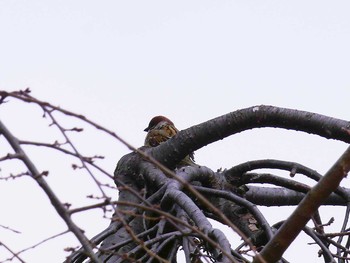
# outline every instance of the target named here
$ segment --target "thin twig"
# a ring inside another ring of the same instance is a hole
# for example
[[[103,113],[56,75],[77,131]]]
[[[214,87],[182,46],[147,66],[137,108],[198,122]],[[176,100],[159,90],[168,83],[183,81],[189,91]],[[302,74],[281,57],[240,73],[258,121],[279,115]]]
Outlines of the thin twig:
[[[92,259],[96,262],[100,262],[94,253],[90,244],[88,240],[77,225],[73,222],[66,208],[58,198],[47,183],[46,181],[33,163],[25,153],[21,147],[18,141],[5,126],[0,120],[0,131],[4,136],[16,153],[22,156],[21,159],[26,166],[29,170],[33,179],[35,180],[44,191],[50,200],[57,212],[65,222],[68,227],[74,234],[81,243],[91,259]]]
[[[31,246],[21,250],[17,252],[18,255],[23,253],[27,251],[35,248],[50,240],[54,239],[65,234],[69,233],[69,232],[67,229],[66,231],[56,234],[41,241]]]
[[[16,253],[13,251],[6,245],[2,242],[0,240],[0,246],[2,246],[13,255],[13,257],[5,260],[5,261],[0,262],[0,263],[12,260],[14,258],[18,259],[21,263],[25,263],[25,261],[20,257],[19,257],[18,253]]]
[[[17,234],[21,234],[21,232],[12,228],[6,226],[0,225],[0,227],[13,232]]]

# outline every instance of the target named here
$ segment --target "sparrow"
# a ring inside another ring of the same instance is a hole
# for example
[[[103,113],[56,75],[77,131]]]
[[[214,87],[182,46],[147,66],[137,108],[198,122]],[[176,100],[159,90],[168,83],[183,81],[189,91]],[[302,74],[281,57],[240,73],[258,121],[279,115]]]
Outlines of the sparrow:
[[[144,144],[146,146],[155,147],[162,143],[166,141],[178,133],[179,130],[177,129],[172,121],[167,118],[163,116],[154,116],[149,123],[148,127],[143,130],[147,133]],[[195,165],[194,160],[193,153],[191,153],[183,159],[179,164],[180,166]]]

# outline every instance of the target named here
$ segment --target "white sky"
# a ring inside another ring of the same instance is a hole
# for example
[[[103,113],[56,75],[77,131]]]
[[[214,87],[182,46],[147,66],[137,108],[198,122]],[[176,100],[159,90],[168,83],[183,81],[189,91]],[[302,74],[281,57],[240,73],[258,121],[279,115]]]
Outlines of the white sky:
[[[136,147],[141,146],[145,135],[143,131],[152,116],[161,114],[169,117],[182,129],[238,109],[255,105],[265,104],[311,111],[350,121],[349,101],[350,97],[350,1],[112,1],[17,1],[1,0],[0,5],[0,89],[11,90],[31,88],[34,96],[82,114],[114,131]],[[275,158],[300,162],[324,173],[346,148],[344,143],[330,141],[314,136],[287,131],[264,129],[242,133],[199,150],[196,154],[197,162],[215,169],[220,167],[227,168],[245,161],[260,158]],[[58,218],[39,188],[28,177],[12,181],[0,181],[0,199],[1,213],[0,224],[22,231],[22,236],[0,228],[0,240],[16,251],[38,242],[48,236],[65,230],[62,220]],[[59,154],[43,153],[43,149],[26,148],[41,170],[50,169],[49,182],[63,202],[71,202],[76,207],[87,202],[85,196],[92,193],[99,194],[86,175],[69,169],[70,162],[64,169],[60,162],[66,160]],[[51,142],[55,140],[53,128],[42,130],[48,123],[40,119],[41,113],[36,107],[13,102],[0,106],[0,118],[18,138]],[[106,159],[100,163],[112,173],[116,163],[128,150],[120,144],[87,132],[82,139],[74,138],[84,153],[105,155]],[[65,235],[21,256],[29,262],[42,262],[46,256],[57,256],[49,262],[62,262],[67,253],[62,251],[64,247],[76,245],[75,238]],[[85,214],[75,218],[90,237],[108,225],[108,221],[100,218],[101,214],[97,212],[88,218]],[[290,250],[287,257],[292,263],[308,255]],[[286,213],[275,208],[268,213],[273,223]],[[7,152],[3,139],[0,143],[0,158]],[[10,169],[1,165],[0,176],[7,176]],[[8,256],[0,247],[0,262]],[[318,262],[312,250],[309,262]],[[329,209],[328,215],[334,216],[333,209]]]

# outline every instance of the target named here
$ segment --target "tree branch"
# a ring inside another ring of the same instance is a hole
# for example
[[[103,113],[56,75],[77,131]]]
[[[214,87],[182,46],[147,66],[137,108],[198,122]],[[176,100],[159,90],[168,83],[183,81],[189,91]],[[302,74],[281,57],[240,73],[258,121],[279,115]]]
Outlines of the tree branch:
[[[284,252],[297,236],[321,204],[338,186],[342,179],[346,176],[350,169],[350,146],[333,166],[317,184],[312,188],[292,214],[281,227],[273,238],[268,243],[261,252],[260,255],[268,262],[275,262],[279,260]],[[256,263],[262,262],[256,256],[253,262]]]
[[[297,192],[296,191],[278,187],[267,187],[249,186],[249,191],[245,194],[246,199],[253,203],[257,205],[266,206],[294,206],[299,204],[301,200],[305,197],[305,193]],[[322,204],[324,205],[341,206],[346,206],[347,204],[346,200],[337,195],[333,193],[325,199]],[[348,189],[345,191],[350,195],[350,190]]]
[[[175,136],[163,143],[153,149],[152,156],[159,161],[169,167],[173,167],[189,153],[209,144],[229,136],[249,129],[267,127],[288,129],[304,132],[321,136],[325,138],[339,140],[350,144],[350,122],[314,113],[270,106],[261,105],[235,111],[189,128],[180,132]]]
[[[100,262],[94,253],[90,244],[86,237],[79,228],[72,220],[69,213],[61,202],[46,182],[42,175],[35,166],[23,150],[17,140],[10,132],[0,120],[0,134],[3,134],[4,136],[16,153],[20,155],[22,160],[31,173],[31,177],[35,180],[44,191],[50,200],[57,212],[65,222],[70,230],[71,230],[80,242],[91,259],[92,259],[96,262]]]

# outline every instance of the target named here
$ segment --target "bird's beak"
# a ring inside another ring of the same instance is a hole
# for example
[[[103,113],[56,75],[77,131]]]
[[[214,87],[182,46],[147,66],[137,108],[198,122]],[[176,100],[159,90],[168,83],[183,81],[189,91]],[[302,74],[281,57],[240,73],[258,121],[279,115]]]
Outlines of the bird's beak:
[[[150,131],[149,130],[149,127],[148,127],[143,130],[146,132]]]

